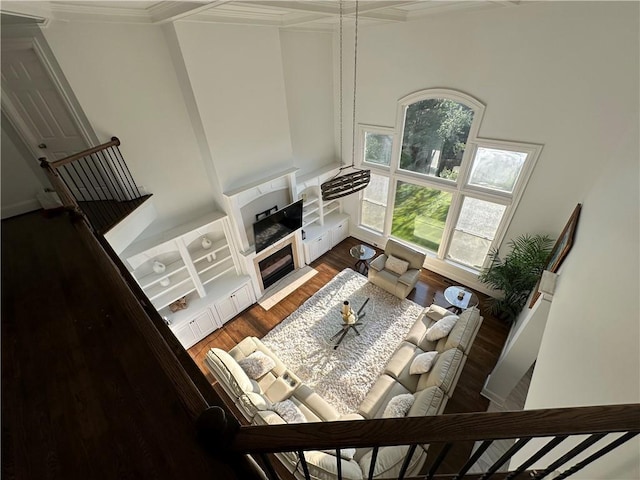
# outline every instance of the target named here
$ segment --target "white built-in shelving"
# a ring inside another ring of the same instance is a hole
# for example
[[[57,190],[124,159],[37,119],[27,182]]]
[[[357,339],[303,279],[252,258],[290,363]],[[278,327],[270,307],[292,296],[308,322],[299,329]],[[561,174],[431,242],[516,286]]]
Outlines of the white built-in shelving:
[[[126,249],[121,255],[131,269],[133,276],[153,305],[166,320],[177,337],[186,349],[254,302],[255,298],[248,275],[242,275],[235,248],[230,241],[231,237],[229,222],[225,214],[217,212],[184,224],[171,230],[135,243]],[[169,305],[185,296],[187,309],[171,312]],[[159,274],[154,267],[158,261],[165,266]]]

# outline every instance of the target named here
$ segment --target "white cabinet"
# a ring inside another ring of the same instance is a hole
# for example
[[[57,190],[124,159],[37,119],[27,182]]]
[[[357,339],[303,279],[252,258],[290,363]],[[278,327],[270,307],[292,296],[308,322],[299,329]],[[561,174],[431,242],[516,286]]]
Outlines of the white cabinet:
[[[346,218],[341,220],[338,224],[332,227],[329,231],[331,238],[331,248],[333,248],[349,236],[348,227],[348,219]]]
[[[232,318],[254,303],[255,299],[250,285],[246,284],[236,290],[227,297],[215,303],[215,308],[222,323],[224,323]]]
[[[323,254],[337,245],[349,235],[349,217],[345,214],[334,212],[326,217],[323,225],[316,225],[309,228],[304,242],[305,262],[309,264]]]
[[[317,237],[304,242],[305,258],[306,263],[309,264],[310,263],[331,249],[331,239],[328,231]]]
[[[186,350],[198,342],[255,302],[255,298],[248,276],[232,276],[226,275],[223,282],[213,282],[207,286],[205,297],[195,297],[187,303],[187,309],[172,313],[166,308],[160,311],[161,315],[166,318],[172,331]]]
[[[176,326],[171,328],[173,332],[185,349],[190,347],[202,339],[221,326],[220,322],[217,319],[214,313],[208,308],[199,313],[194,317]]]

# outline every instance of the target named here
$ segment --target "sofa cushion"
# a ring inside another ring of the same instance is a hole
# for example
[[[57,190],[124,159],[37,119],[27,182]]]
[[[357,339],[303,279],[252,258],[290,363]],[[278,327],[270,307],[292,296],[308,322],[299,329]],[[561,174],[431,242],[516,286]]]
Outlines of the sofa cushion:
[[[309,421],[334,421],[339,419],[340,415],[338,411],[322,397],[305,384],[301,384],[295,391],[292,396],[291,399],[296,402]]]
[[[257,350],[245,358],[238,361],[238,363],[251,379],[258,379],[274,368],[276,364],[274,360],[261,351]]]
[[[384,370],[384,373],[395,379],[403,385],[409,392],[415,392],[419,378],[418,376],[409,374],[409,369],[415,357],[425,352],[413,344],[405,341],[402,341],[388,362]]]
[[[431,416],[441,414],[446,404],[446,397],[442,389],[433,385],[432,387],[428,387],[414,394],[415,400],[412,405],[407,414],[407,416],[413,417],[422,416]]]
[[[236,402],[236,406],[245,413],[248,418],[253,418],[258,411],[268,410],[272,408],[272,402],[259,393],[249,392],[240,396]]]
[[[413,360],[410,365],[409,369],[409,373],[413,375],[426,373],[430,371],[436,359],[438,352],[436,351],[431,351],[418,354]]]
[[[386,446],[379,449],[372,478],[376,479],[381,478],[397,478],[406,457],[409,452],[409,446]],[[407,473],[412,473],[420,467],[426,457],[426,452],[419,446],[415,451],[410,461]],[[368,478],[371,463],[372,449],[360,458],[359,462],[364,478]]]
[[[459,315],[459,319],[447,337],[444,349],[457,348],[468,354],[470,350],[472,342],[480,327],[482,322],[482,318],[478,309],[476,307],[467,309]]]
[[[424,309],[412,326],[404,340],[417,346],[423,351],[436,351],[441,352],[445,350],[446,338],[435,341],[427,340],[426,335],[427,329],[436,323],[436,321],[447,315],[453,315],[453,313],[435,305],[432,305]],[[445,312],[441,313],[442,309]]]
[[[358,413],[367,419],[376,418],[381,418],[384,409],[390,399],[397,395],[408,393],[412,393],[393,378],[386,374],[382,374],[370,390],[358,409]]]
[[[273,359],[276,365],[272,370],[257,380],[262,391],[266,391],[274,381],[285,373],[287,369],[283,362],[259,339],[255,337],[246,337],[228,352],[236,361],[240,361],[256,351],[260,351]]]
[[[336,480],[338,471],[337,464],[338,459],[332,454],[321,451],[316,451],[312,450],[304,452],[305,457],[311,478],[322,480]],[[343,479],[352,480],[361,480],[363,477],[362,471],[358,463],[353,460],[347,460],[341,459],[341,470]],[[298,472],[303,474],[303,468],[301,464],[298,464]]]
[[[407,270],[409,266],[409,262],[403,260],[392,255],[389,255],[385,263],[385,269],[389,270],[399,276],[404,274]]]
[[[410,393],[398,395],[390,399],[382,414],[382,418],[397,418],[406,416],[407,413],[413,404],[415,400],[414,395]]]
[[[428,328],[426,332],[426,339],[432,341],[436,341],[443,338],[448,335],[455,325],[459,318],[457,315],[447,315],[440,319],[433,325]]]
[[[293,401],[287,399],[273,404],[271,409],[277,413],[288,423],[305,423],[307,420],[303,413],[296,405]]]
[[[230,390],[236,398],[248,392],[262,393],[260,387],[255,381],[250,379],[234,359],[226,351],[212,347],[206,355],[205,361],[214,374],[226,388],[224,390]]]
[[[437,359],[435,364],[430,372],[421,375],[417,387],[417,391],[433,386],[437,386],[441,388],[445,394],[449,394],[462,369],[464,354],[456,348],[452,348],[440,354]]]

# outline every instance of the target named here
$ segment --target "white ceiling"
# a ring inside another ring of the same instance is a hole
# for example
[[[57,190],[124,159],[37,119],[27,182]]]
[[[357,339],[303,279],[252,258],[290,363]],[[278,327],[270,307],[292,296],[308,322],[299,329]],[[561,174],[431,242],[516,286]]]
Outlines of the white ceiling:
[[[97,21],[159,24],[171,21],[182,20],[205,22],[278,26],[282,28],[333,29],[339,22],[340,4],[339,0],[249,0],[183,1],[119,1],[1,1],[2,12],[56,20]],[[361,24],[379,24],[393,22],[406,22],[426,16],[454,10],[467,9],[480,9],[516,6],[520,1],[494,0],[415,0],[411,1],[395,0],[360,0],[358,16]],[[352,0],[344,0],[343,8],[345,22],[353,22],[356,2]]]

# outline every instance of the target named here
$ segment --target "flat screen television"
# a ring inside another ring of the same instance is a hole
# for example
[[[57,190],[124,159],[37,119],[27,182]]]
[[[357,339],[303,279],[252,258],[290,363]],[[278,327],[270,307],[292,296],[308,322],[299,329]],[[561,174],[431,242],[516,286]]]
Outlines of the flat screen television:
[[[253,226],[256,253],[266,248],[302,227],[303,205],[302,200],[299,200],[254,223]]]

